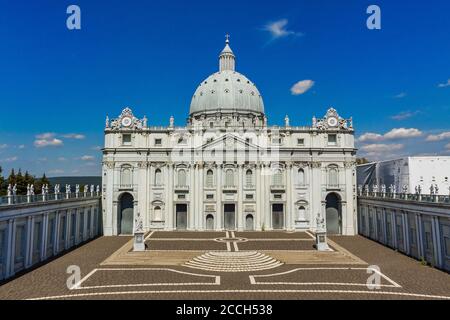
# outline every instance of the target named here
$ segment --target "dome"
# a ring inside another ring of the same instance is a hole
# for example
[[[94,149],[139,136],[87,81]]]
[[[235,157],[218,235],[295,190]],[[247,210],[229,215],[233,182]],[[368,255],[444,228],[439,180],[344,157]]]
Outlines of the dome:
[[[235,70],[235,57],[230,47],[228,39],[225,47],[221,53],[219,58],[220,66],[220,71],[213,74],[201,83],[196,90],[193,96],[190,107],[190,115],[202,113],[223,112],[240,112],[264,114],[264,106],[262,97],[256,86],[245,76]]]

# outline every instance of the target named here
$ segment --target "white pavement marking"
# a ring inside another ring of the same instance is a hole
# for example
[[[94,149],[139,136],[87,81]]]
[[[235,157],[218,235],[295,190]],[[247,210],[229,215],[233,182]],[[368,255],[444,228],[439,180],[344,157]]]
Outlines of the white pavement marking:
[[[226,242],[227,250],[229,252],[231,252],[231,246],[229,242]]]
[[[353,290],[159,290],[153,290],[151,291],[133,291],[94,293],[72,294],[68,295],[48,296],[25,299],[28,300],[51,300],[72,298],[76,298],[100,296],[123,295],[157,294],[172,294],[176,293],[181,294],[186,294],[197,293],[201,294],[224,293],[300,293],[341,294],[359,294],[401,296],[421,298],[439,299],[450,300],[450,296],[433,295],[425,294],[401,292],[377,291]]]
[[[133,287],[156,286],[192,286],[203,285],[207,286],[212,285],[221,285],[220,276],[199,274],[182,271],[177,270],[168,268],[97,268],[93,270],[75,285],[70,290],[85,290],[90,289],[111,288],[116,287],[120,288],[125,287]],[[206,282],[198,283],[149,283],[134,284],[114,285],[109,285],[89,286],[81,287],[81,284],[90,278],[95,273],[99,271],[166,271],[181,274],[199,277],[212,278],[216,281],[213,283]]]
[[[233,246],[235,251],[238,252],[239,250],[237,243],[238,242],[233,242]]]
[[[253,275],[249,276],[250,282],[253,285],[338,285],[361,286],[367,286],[367,284],[341,283],[314,282],[310,282],[306,283],[298,282],[256,282],[255,278],[273,277],[293,273],[297,271],[306,271],[329,270],[346,270],[359,271],[363,270],[365,271],[370,270],[375,272],[392,284],[390,285],[379,285],[385,287],[401,288],[403,287],[382,273],[375,269],[369,268],[356,268],[334,267],[326,267],[318,268],[297,268],[287,271],[279,273],[274,274],[258,275]]]

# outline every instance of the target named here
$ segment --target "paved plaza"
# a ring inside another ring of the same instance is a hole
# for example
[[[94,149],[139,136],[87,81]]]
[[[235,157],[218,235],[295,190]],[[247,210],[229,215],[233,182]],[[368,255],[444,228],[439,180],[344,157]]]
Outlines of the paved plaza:
[[[133,242],[131,237],[101,237],[15,279],[0,285],[0,299],[215,299],[432,299],[450,299],[450,274],[423,265],[415,260],[360,236],[337,236],[329,238],[330,252],[317,252],[314,247],[314,235],[308,232],[161,232],[157,231],[146,234],[147,251],[143,252],[131,252]],[[67,270],[71,266],[80,266],[81,278],[69,289],[66,282],[69,277]],[[371,290],[367,287],[367,280],[374,272],[381,278],[379,289]],[[376,271],[373,266],[380,267]]]

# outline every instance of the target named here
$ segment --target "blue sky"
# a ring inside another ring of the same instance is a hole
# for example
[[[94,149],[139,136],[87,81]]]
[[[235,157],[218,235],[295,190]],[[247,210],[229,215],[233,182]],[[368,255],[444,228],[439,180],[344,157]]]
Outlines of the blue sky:
[[[255,82],[263,96],[270,124],[282,124],[284,116],[288,113],[292,125],[309,125],[313,115],[323,116],[329,106],[334,106],[343,117],[353,116],[360,155],[375,159],[393,158],[397,156],[427,154],[450,155],[450,18],[450,1],[324,1],[226,1],[90,1],[17,1],[2,2],[0,13],[0,105],[2,117],[0,124],[0,165],[8,172],[12,167],[26,169],[39,176],[45,171],[50,176],[100,174],[101,152],[105,116],[115,117],[128,105],[139,118],[147,114],[150,125],[166,125],[173,114],[177,125],[185,125],[191,97],[199,82],[218,69],[218,55],[223,47],[225,33],[231,34],[231,46],[237,57],[237,69]],[[381,8],[382,30],[370,30],[366,28],[367,6],[375,4]],[[81,9],[81,30],[66,29],[67,7],[76,3]],[[291,89],[297,82],[312,86],[304,94],[293,95]]]

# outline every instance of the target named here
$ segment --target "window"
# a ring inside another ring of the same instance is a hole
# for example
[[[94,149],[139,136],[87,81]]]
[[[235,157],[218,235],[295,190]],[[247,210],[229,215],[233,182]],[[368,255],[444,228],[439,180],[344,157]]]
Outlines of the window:
[[[226,169],[226,173],[225,182],[227,187],[234,187],[234,173],[232,169],[228,169],[227,171]]]
[[[298,210],[298,220],[305,220],[305,216],[306,210],[304,206],[300,206]]]
[[[305,174],[303,169],[299,169],[298,172],[298,185],[304,185],[305,183]]]
[[[214,126],[214,122],[210,122],[209,124],[210,128],[213,128]]]
[[[185,185],[186,187],[186,171],[184,169],[180,169],[178,172],[178,186],[184,187]]]
[[[207,172],[206,181],[206,187],[208,188],[212,188],[214,184],[214,174],[212,170],[208,170]]]
[[[302,145],[303,147],[304,143],[304,139],[303,138],[299,138],[298,140],[297,138],[297,145]]]
[[[338,168],[336,167],[330,167],[328,171],[328,185],[332,187],[337,187],[338,185]]]
[[[253,198],[253,194],[246,194],[245,198],[246,196],[246,200],[252,200]]]
[[[162,173],[160,169],[156,169],[155,174],[155,185],[162,185]]]
[[[159,138],[154,140],[156,141],[154,142],[155,146],[161,146],[162,144],[162,139]]]
[[[445,177],[444,180],[446,182],[448,182],[448,177]]]
[[[156,221],[161,221],[162,217],[161,211],[161,207],[157,206],[154,209],[154,217]]]
[[[125,146],[130,146],[131,144],[132,137],[131,139],[131,134],[123,134],[122,137],[122,144]]]
[[[214,198],[214,195],[212,194],[207,194],[206,197],[206,199],[211,200],[215,199]]]
[[[432,178],[432,182],[436,182],[436,179],[434,175]]]
[[[183,193],[182,195],[178,195],[178,199],[182,200],[186,198],[186,197]]]
[[[274,197],[274,199],[282,199],[282,195],[280,194],[275,194]]]
[[[253,174],[251,170],[250,169],[246,171],[246,186],[248,187],[253,185]]]
[[[205,142],[209,143],[213,141],[213,138],[207,138],[207,141]]]
[[[252,144],[252,139],[250,138],[246,138],[246,141],[248,144]]]
[[[283,184],[283,180],[282,173],[281,169],[278,169],[274,172],[273,177],[273,185],[278,186],[284,185]]]
[[[423,176],[420,176],[420,182],[423,182],[424,181]]]
[[[127,166],[123,166],[125,167],[122,167],[121,176],[121,181],[120,179],[121,186],[131,186],[132,182],[132,171],[131,167]]]
[[[329,134],[328,137],[328,145],[336,145],[337,143],[337,135],[335,134]]]
[[[274,144],[278,145],[282,143],[282,139],[280,138],[273,138],[272,140],[272,144]]]

